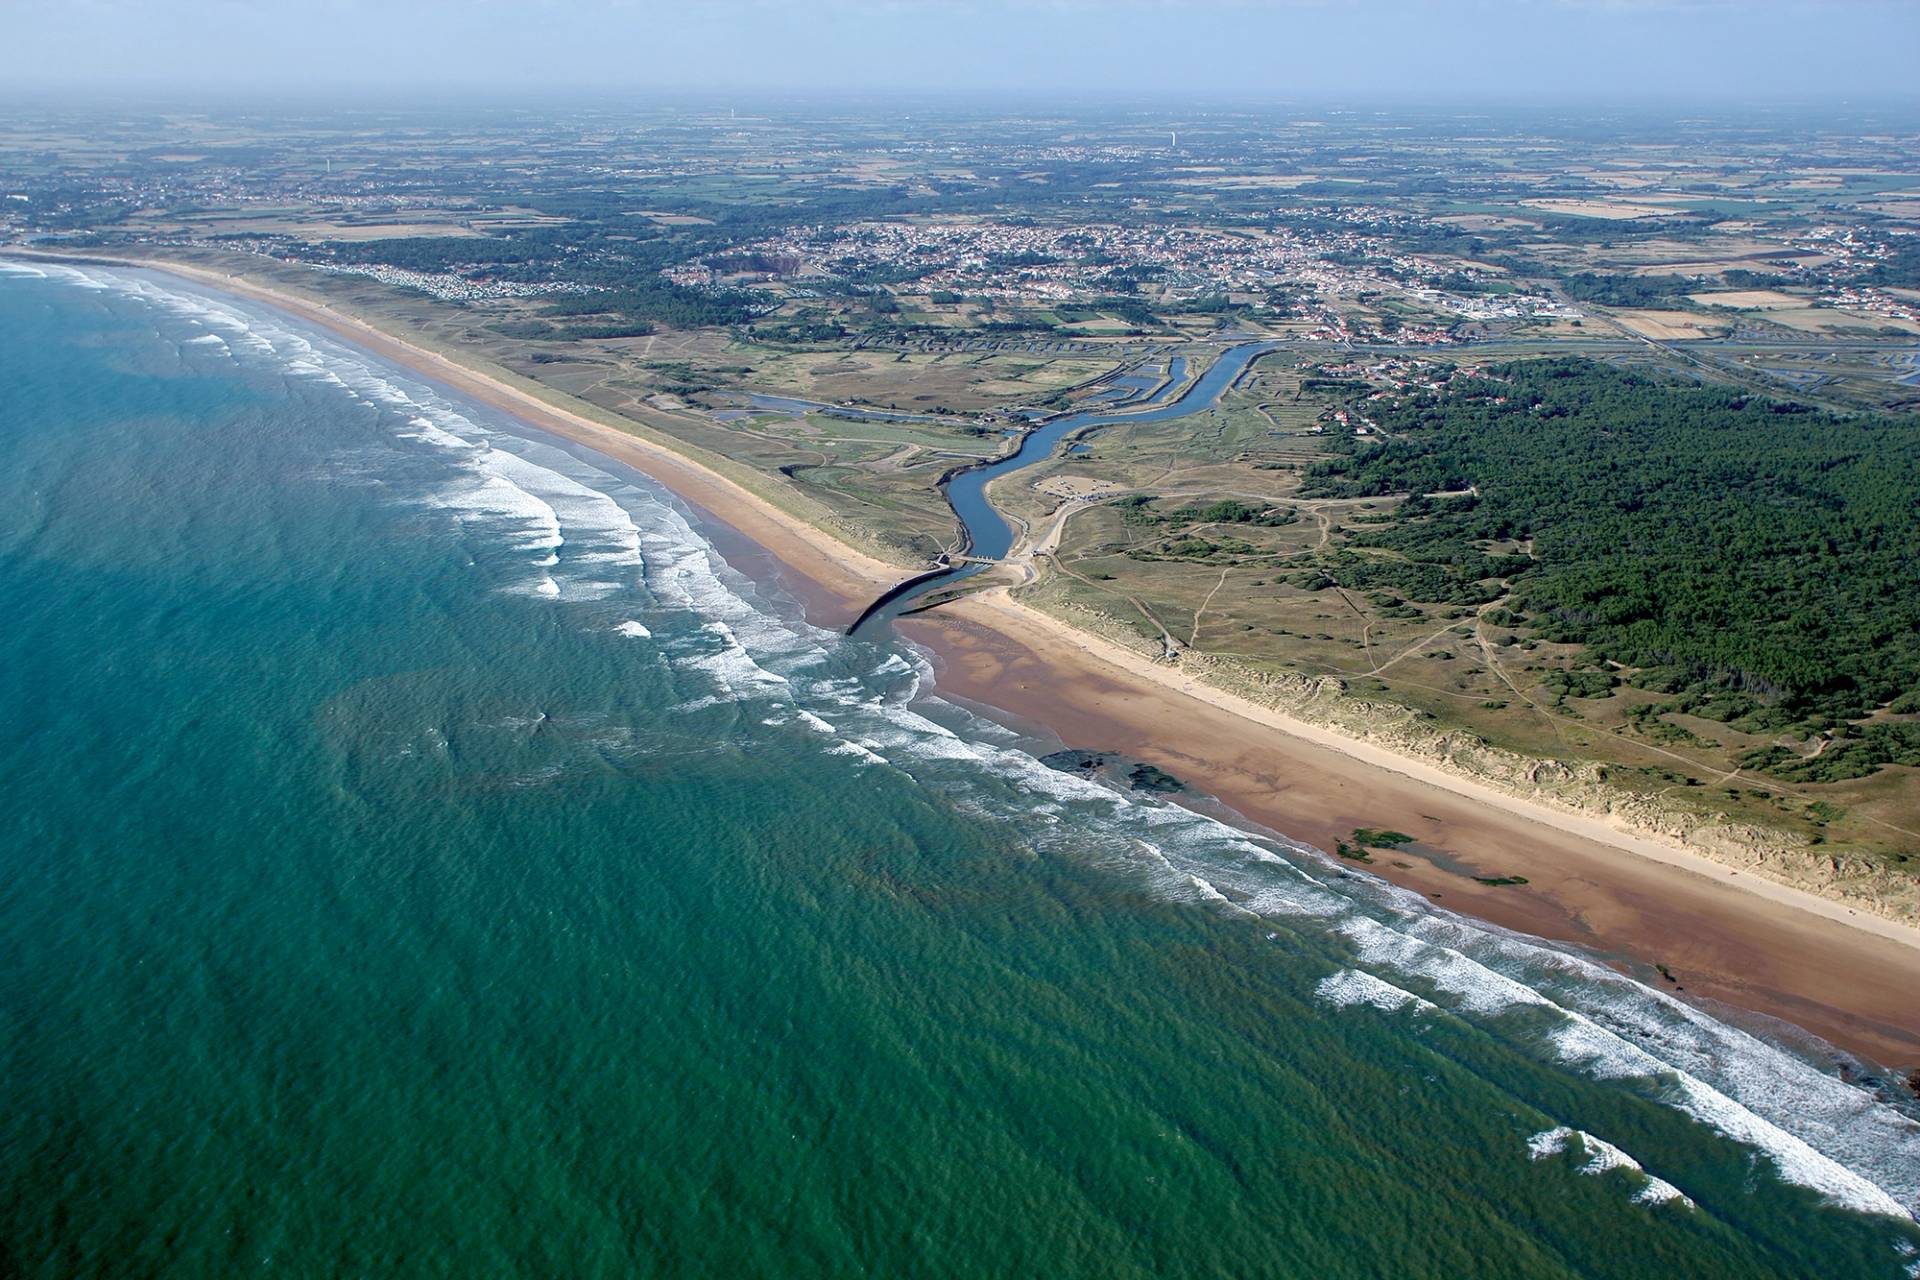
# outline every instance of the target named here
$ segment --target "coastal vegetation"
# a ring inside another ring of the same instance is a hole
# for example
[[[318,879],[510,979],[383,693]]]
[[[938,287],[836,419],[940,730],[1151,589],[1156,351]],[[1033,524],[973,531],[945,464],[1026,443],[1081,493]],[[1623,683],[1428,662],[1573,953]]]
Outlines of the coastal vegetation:
[[[1669,707],[1755,730],[1814,732],[1860,718],[1920,688],[1920,585],[1912,566],[1920,535],[1920,421],[1839,414],[1725,387],[1658,379],[1589,361],[1563,358],[1496,365],[1439,393],[1411,395],[1369,406],[1379,432],[1338,441],[1335,456],[1312,467],[1302,493],[1329,498],[1411,493],[1390,525],[1353,531],[1351,545],[1393,552],[1396,583],[1421,600],[1461,599],[1460,583],[1504,582],[1506,619],[1546,641],[1580,644],[1595,660],[1672,699]],[[1914,751],[1903,726],[1881,724],[1842,750],[1831,776],[1874,762],[1905,762]],[[1605,697],[1620,680],[1612,669],[1557,674],[1560,696]],[[1776,748],[1752,758],[1789,777],[1792,753]],[[1524,554],[1488,555],[1494,545],[1526,546]]]
[[[1119,403],[1188,378],[1245,335],[1281,343],[1214,407],[1176,421],[1101,429],[995,497],[1032,530],[1046,529],[1070,496],[1046,595],[1118,621],[1157,653],[1218,660],[1259,675],[1323,678],[1354,699],[1535,758],[1600,765],[1614,788],[1701,804],[1827,842],[1910,850],[1916,693],[1912,588],[1898,550],[1912,543],[1912,344],[1919,330],[1910,149],[1873,120],[1788,132],[1732,120],[1696,123],[1713,168],[1574,119],[1489,117],[1471,132],[1396,116],[1303,122],[1229,111],[1166,134],[1122,113],[1026,118],[935,111],[907,120],[772,114],[745,127],[720,114],[639,109],[582,122],[559,115],[463,124],[178,116],[161,154],[145,126],[116,116],[0,144],[10,181],[6,229],[73,250],[160,254],[272,281],[665,435],[754,475],[861,546],[913,563],[952,548],[956,531],[940,479],[994,454],[1038,415]]]
[[[1902,463],[1907,419],[1818,408],[1776,412],[1771,397],[1664,375],[1650,363],[1562,362],[1544,346],[1535,359],[1466,361],[1375,356],[1334,362],[1284,350],[1266,358],[1213,410],[1178,423],[1116,428],[1093,436],[1090,456],[1056,463],[1059,474],[1118,487],[1121,496],[1073,517],[1058,557],[1059,576],[1036,596],[1055,608],[1135,632],[1148,653],[1176,643],[1197,665],[1239,689],[1302,676],[1339,689],[1379,725],[1407,718],[1406,733],[1475,741],[1535,759],[1596,763],[1607,791],[1784,831],[1829,848],[1872,849],[1892,867],[1912,848],[1905,728],[1920,700],[1891,681],[1761,685],[1749,666],[1657,653],[1646,667],[1620,642],[1565,614],[1567,581],[1633,560],[1603,539],[1625,528],[1629,547],[1710,576],[1715,566],[1684,533],[1693,518],[1722,533],[1782,537],[1800,525],[1774,521],[1766,476],[1826,522],[1849,500],[1821,487],[1883,484],[1889,496],[1915,487]],[[1664,401],[1644,423],[1694,474],[1721,476],[1716,491],[1629,495],[1641,448],[1593,410],[1640,397]],[[1868,555],[1899,536],[1900,513],[1892,500],[1863,507],[1833,545]],[[1249,508],[1293,513],[1290,525],[1205,524],[1193,519],[1226,497]],[[1891,647],[1832,651],[1842,673],[1894,669],[1879,657],[1901,642],[1863,625],[1856,635]],[[1731,583],[1716,588],[1765,636],[1766,600]],[[1634,528],[1635,510],[1683,505],[1658,535]],[[1804,457],[1788,426],[1813,422],[1837,429]],[[1045,509],[1005,489],[1022,518],[1040,520]],[[1537,378],[1553,403],[1514,398]],[[1553,503],[1548,486],[1582,490]],[[1728,556],[1756,555],[1736,541]]]
[[[1869,113],[1783,131],[1749,119],[1699,122],[1686,136],[1571,118],[1211,115],[1171,140],[1139,108],[1015,118],[932,107],[915,119],[646,108],[395,123],[400,117],[96,120],[51,137],[30,120],[0,139],[5,232],[65,249],[204,268],[193,293],[267,285],[282,308],[468,398],[652,474],[738,533],[702,523],[729,561],[795,590],[749,593],[665,507],[530,474],[542,452],[424,445],[403,394],[351,400],[253,359],[136,298],[74,296],[67,342],[37,302],[13,321],[38,361],[72,350],[23,404],[79,395],[71,432],[16,414],[30,512],[70,454],[69,525],[97,537],[121,627],[68,607],[20,629],[25,689],[47,653],[98,679],[64,681],[80,765],[159,809],[149,823],[50,768],[42,804],[131,874],[47,874],[29,839],[58,973],[186,990],[180,1012],[61,981],[31,984],[46,1062],[73,1060],[71,1009],[134,1011],[87,1061],[161,1064],[138,1079],[89,1070],[18,1109],[29,1183],[70,1189],[27,1235],[54,1246],[111,1191],[137,1236],[177,1155],[215,1138],[208,1186],[255,1188],[314,1258],[394,1260],[449,1205],[481,1205],[463,1259],[588,1252],[573,1270],[634,1271],[662,1257],[711,1273],[856,1270],[871,1237],[955,1271],[1057,1267],[1058,1246],[995,1258],[997,1226],[1046,1202],[1123,1208],[1066,1224],[1094,1272],[1245,1274],[1282,1253],[1364,1271],[1354,1240],[1411,1274],[1468,1274],[1500,1257],[1420,1210],[1465,1204],[1542,1269],[1661,1275],[1748,1232],[1742,1271],[1829,1275],[1905,1265],[1851,1213],[1824,1239],[1811,1189],[1781,1190],[1755,1154],[1661,1111],[1672,1073],[1587,1087],[1541,1059],[1544,1006],[1487,1015],[1460,963],[1538,977],[1537,957],[1379,888],[1376,874],[1510,926],[1682,966],[1690,987],[1907,1053],[1915,1028],[1889,943],[1849,914],[1920,919],[1919,456],[1911,137]],[[345,1144],[279,1124],[310,1060],[354,1087],[341,1130],[387,1131],[349,1057],[315,1058],[307,1016],[366,1030],[366,1063],[398,1065],[395,1116],[431,1121],[398,1164],[374,1141],[367,1205],[400,1233],[347,1243],[311,1202]],[[945,710],[919,726],[895,713],[917,677],[816,632],[854,591],[930,611],[901,630],[938,637]],[[209,392],[233,376],[233,417],[179,433],[82,429],[110,391]],[[1738,875],[1830,894],[1824,916],[1685,875],[1571,813],[1722,856]],[[135,1254],[283,1258],[288,1233],[237,1234],[214,1193]],[[1000,698],[1081,744],[1044,755],[1054,786],[1002,750],[1029,743],[951,710]],[[155,1098],[248,1099],[208,1072],[266,1054],[254,1133]],[[182,1140],[102,1141],[94,1177],[57,1121],[76,1099],[137,1137],[171,1115]],[[212,731],[241,785],[155,787],[151,771]],[[1217,840],[1216,804],[1336,854],[1333,864]],[[849,1198],[911,1220],[951,1201],[988,1229],[840,1230]],[[1784,1078],[1718,1052],[1747,1033],[1680,1053],[1727,1089]],[[1661,1055],[1708,1024],[1657,999],[1634,1044]],[[1820,1146],[1826,1112],[1754,1085],[1759,1110]],[[877,1150],[927,1154],[890,1183],[931,1194],[865,1196]],[[178,817],[231,844],[238,873],[214,884]],[[244,505],[262,528],[197,517],[192,497],[295,496]],[[303,850],[234,825],[251,776],[265,825],[315,836]],[[173,1026],[233,1026],[233,1051],[180,1054]],[[261,686],[210,718],[196,671]],[[925,1105],[954,1061],[987,1106]],[[530,1188],[609,1227],[549,1231]],[[163,346],[123,360],[100,302]],[[768,1104],[715,1143],[708,1100]],[[1385,1236],[1294,1205],[1376,1205]],[[171,975],[140,922],[180,935],[186,967]],[[339,616],[320,645],[287,642],[288,621]],[[128,897],[179,862],[195,889]],[[1588,978],[1560,965],[1540,990],[1563,1001]],[[353,484],[315,462],[340,432]],[[118,1116],[87,1103],[151,1076]],[[45,603],[36,558],[19,559],[23,600]],[[398,963],[339,964],[370,936]],[[684,1117],[650,1102],[700,1080]],[[646,1131],[614,1142],[588,1112]],[[153,725],[100,737],[129,707]],[[794,1251],[794,1205],[821,1229]],[[672,1207],[713,1209],[676,1235]]]

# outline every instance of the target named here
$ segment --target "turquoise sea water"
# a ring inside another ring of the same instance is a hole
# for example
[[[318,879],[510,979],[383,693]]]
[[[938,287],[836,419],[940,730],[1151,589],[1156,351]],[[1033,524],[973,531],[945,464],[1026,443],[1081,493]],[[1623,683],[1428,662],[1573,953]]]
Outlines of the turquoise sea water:
[[[1894,1103],[1584,960],[1448,916],[1306,850],[1041,768],[1012,732],[943,702],[914,651],[809,628],[790,599],[733,571],[671,498],[271,312],[128,271],[0,268],[0,1275],[1853,1277],[1914,1275],[1920,1130]]]

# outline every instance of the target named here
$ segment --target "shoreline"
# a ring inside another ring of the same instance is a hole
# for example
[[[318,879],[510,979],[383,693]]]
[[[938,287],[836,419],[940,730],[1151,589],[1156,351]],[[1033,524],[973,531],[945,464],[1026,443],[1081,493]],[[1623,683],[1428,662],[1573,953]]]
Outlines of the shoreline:
[[[1597,953],[1656,985],[1791,1023],[1883,1066],[1920,1064],[1920,1003],[1911,999],[1912,979],[1920,974],[1920,930],[1571,813],[1538,804],[1245,699],[1017,601],[1000,586],[895,623],[900,632],[934,650],[940,665],[939,687],[1044,726],[1073,747],[1121,751],[1160,766],[1260,824],[1327,850],[1358,826],[1387,827],[1415,835],[1414,852],[1378,852],[1370,871],[1462,914]],[[485,404],[638,469],[751,543],[812,588],[801,592],[807,603],[851,615],[913,571],[862,551],[672,444],[649,440],[645,422],[618,427],[557,404],[498,375],[406,340],[316,299],[195,265],[102,255],[95,262],[157,271],[271,305]],[[1475,877],[1527,876],[1525,886],[1484,884]]]
[[[1112,750],[1156,765],[1251,821],[1328,852],[1362,826],[1407,832],[1416,845],[1373,853],[1371,865],[1342,864],[1423,894],[1437,906],[1521,933],[1573,945],[1659,989],[1788,1023],[1880,1065],[1905,1069],[1920,1061],[1920,1011],[1911,995],[1920,960],[1916,931],[1738,871],[1474,784],[1427,764],[1244,700],[1009,599],[1001,587],[895,624],[942,659],[935,687],[990,706],[1006,706],[1076,748]],[[1485,884],[1474,877],[1526,876],[1525,886]]]

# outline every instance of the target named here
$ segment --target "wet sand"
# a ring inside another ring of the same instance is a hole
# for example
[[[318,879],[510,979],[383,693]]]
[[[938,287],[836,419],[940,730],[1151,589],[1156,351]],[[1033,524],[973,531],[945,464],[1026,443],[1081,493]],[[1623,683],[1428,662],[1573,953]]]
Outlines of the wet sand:
[[[938,656],[941,688],[1043,725],[1073,747],[1119,751],[1156,764],[1268,828],[1327,849],[1360,826],[1403,830],[1420,842],[1410,850],[1376,851],[1369,871],[1426,894],[1438,904],[1513,929],[1591,949],[1659,985],[1789,1022],[1887,1067],[1920,1065],[1920,932],[1607,827],[1477,786],[1426,765],[1247,704],[1033,610],[996,591],[908,620],[900,629]],[[869,557],[673,447],[562,408],[500,372],[471,368],[314,300],[203,269],[142,262],[218,288],[265,301],[532,424],[634,466],[773,555],[820,625],[845,625],[872,596],[913,570]],[[1526,876],[1526,885],[1483,886],[1474,877]]]
[[[1582,946],[1656,986],[1782,1019],[1885,1066],[1920,1064],[1920,952],[1905,927],[1873,917],[1845,918],[1849,910],[1785,888],[1615,832],[1578,830],[1579,820],[1496,793],[1473,795],[1461,779],[1422,777],[1420,761],[1385,765],[1350,754],[1365,743],[1330,745],[1225,705],[1218,691],[1202,686],[1190,691],[1129,671],[1113,649],[1029,609],[988,596],[907,620],[900,628],[940,656],[939,688],[975,701],[1009,708],[1076,748],[1113,750],[1157,765],[1265,827],[1328,850],[1361,826],[1405,831],[1418,842],[1407,850],[1372,851],[1373,864],[1354,867],[1423,893],[1438,905],[1521,932]],[[1526,885],[1484,886],[1474,877],[1525,876]]]

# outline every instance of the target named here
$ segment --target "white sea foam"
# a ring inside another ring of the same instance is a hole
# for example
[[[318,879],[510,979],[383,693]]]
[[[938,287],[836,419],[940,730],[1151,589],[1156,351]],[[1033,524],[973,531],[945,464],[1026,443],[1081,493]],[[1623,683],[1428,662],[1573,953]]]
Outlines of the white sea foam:
[[[619,634],[626,637],[642,639],[649,638],[654,634],[643,624],[636,620],[626,620],[617,624],[614,629]]]
[[[1652,1048],[1631,1040],[1578,1009],[1566,1007],[1529,986],[1455,950],[1423,940],[1362,916],[1342,922],[1337,930],[1357,942],[1361,959],[1425,980],[1454,1000],[1458,1009],[1485,1017],[1528,1006],[1558,1015],[1546,1041],[1559,1061],[1598,1079],[1643,1081],[1649,1093],[1729,1137],[1765,1152],[1783,1179],[1814,1190],[1836,1204],[1862,1212],[1907,1215],[1894,1190],[1911,1195],[1915,1170],[1908,1160],[1920,1150],[1920,1131],[1910,1119],[1775,1048],[1713,1022],[1693,1009]],[[1591,988],[1601,1017],[1618,1012],[1625,986],[1637,986],[1610,974]],[[1819,1150],[1803,1134],[1820,1138],[1827,1149],[1872,1158],[1884,1183]],[[1679,1033],[1711,1031],[1715,1053],[1698,1037]],[[1445,926],[1453,933],[1469,927],[1456,919]],[[1574,960],[1555,953],[1556,964]]]
[[[706,622],[698,633],[718,643],[719,647],[675,658],[675,665],[681,669],[701,672],[709,676],[738,698],[767,696],[790,697],[792,688],[786,679],[760,665],[740,642],[733,630],[723,621]]]
[[[565,544],[557,516],[550,505],[501,474],[483,471],[463,483],[447,487],[440,495],[441,504],[464,519],[488,522],[516,550],[547,553]]]
[[[1687,1207],[1693,1207],[1695,1202],[1671,1183],[1652,1175],[1645,1175],[1645,1184],[1632,1197],[1633,1202],[1647,1205],[1677,1202]]]
[[[1652,1204],[1675,1202],[1691,1207],[1694,1202],[1671,1183],[1646,1173],[1639,1161],[1618,1147],[1589,1133],[1562,1125],[1531,1135],[1527,1141],[1530,1159],[1537,1161],[1565,1153],[1577,1146],[1583,1159],[1577,1171],[1583,1175],[1596,1176],[1618,1171],[1624,1172],[1637,1187],[1631,1198],[1635,1203]]]
[[[1369,917],[1356,916],[1339,924],[1337,931],[1354,942],[1360,959],[1370,963],[1418,975],[1430,981],[1438,990],[1454,997],[1460,1009],[1479,1014],[1497,1014],[1522,1005],[1551,1006],[1553,1002],[1525,984],[1480,964],[1462,954],[1428,942]]]
[[[885,758],[856,742],[842,740],[827,748],[827,754],[851,756],[870,764],[888,764]]]
[[[800,709],[796,717],[799,722],[820,733],[828,735],[838,734],[833,725],[811,711]]]
[[[1337,1007],[1368,1006],[1385,1011],[1394,1011],[1411,1006],[1420,1012],[1437,1008],[1432,1003],[1363,971],[1348,969],[1329,975],[1316,986],[1316,996]]]
[[[717,695],[708,695],[676,704],[669,709],[670,714],[682,715],[717,706],[733,706],[733,700],[729,697],[724,697]]]
[[[871,651],[772,612],[668,501],[595,471],[558,450],[490,430],[423,386],[406,385],[368,357],[228,304],[107,272],[75,272],[74,284],[121,289],[222,334],[236,348],[288,362],[390,413],[393,436],[444,451],[455,473],[435,502],[513,556],[523,557],[521,589],[563,606],[627,591],[660,633],[674,671],[706,686],[675,708],[677,714],[751,699],[824,738],[822,749],[866,764],[891,764],[934,786],[955,805],[1013,830],[1039,855],[1076,858],[1138,877],[1169,897],[1312,930],[1352,955],[1319,993],[1330,1005],[1445,1009],[1594,1078],[1619,1081],[1765,1153],[1783,1178],[1876,1214],[1920,1201],[1920,1125],[1814,1065],[1583,958],[1436,910],[1417,897],[1276,839],[1047,767],[1012,746],[1005,731],[959,733],[921,711],[940,704],[942,721],[967,725],[967,713],[943,704],[920,703],[931,670],[917,653],[891,653],[851,674],[845,660]],[[970,785],[952,786],[953,770],[964,770]]]
[[[274,358],[283,374],[335,386],[365,404],[395,413],[394,438],[433,445],[461,458],[461,467],[429,501],[526,556],[524,577],[505,588],[548,599],[581,600],[604,598],[637,583],[641,568],[639,532],[630,513],[604,491],[573,476],[561,451],[490,430],[434,391],[385,368],[372,358],[325,338],[300,332],[268,312],[248,312],[232,303],[124,272],[62,266],[53,268],[77,286],[117,290],[213,332],[187,340],[193,343],[224,343]]]
[[[398,433],[406,438],[422,440],[447,449],[465,452],[486,448],[484,444],[474,442],[445,429],[428,417],[416,416],[408,420],[407,425],[411,430]]]

